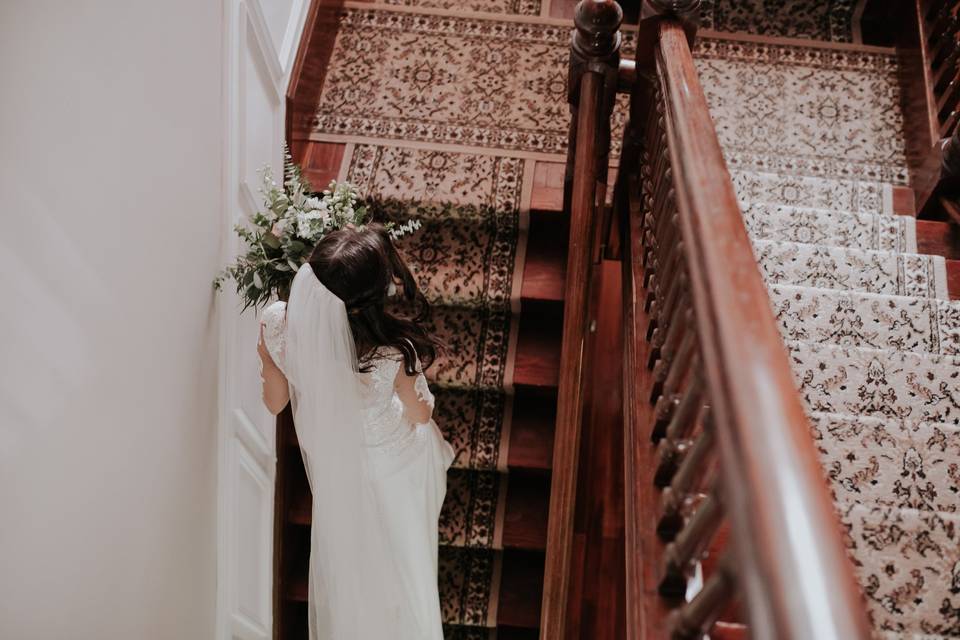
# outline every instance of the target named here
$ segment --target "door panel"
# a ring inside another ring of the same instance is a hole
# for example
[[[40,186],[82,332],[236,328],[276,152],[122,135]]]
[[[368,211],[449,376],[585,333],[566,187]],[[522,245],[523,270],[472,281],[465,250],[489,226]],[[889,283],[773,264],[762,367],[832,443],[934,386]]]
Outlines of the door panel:
[[[265,640],[272,635],[273,523],[276,448],[274,419],[262,405],[257,352],[258,320],[250,310],[241,315],[238,297],[230,290],[220,296],[219,318],[221,331],[220,354],[219,463],[218,476],[218,590],[217,639]],[[223,263],[229,262],[240,248],[232,228],[257,210],[261,200],[259,172],[264,165],[271,165],[276,180],[282,179],[285,91],[307,8],[306,0],[224,0],[223,102],[224,106],[223,156],[224,162]]]

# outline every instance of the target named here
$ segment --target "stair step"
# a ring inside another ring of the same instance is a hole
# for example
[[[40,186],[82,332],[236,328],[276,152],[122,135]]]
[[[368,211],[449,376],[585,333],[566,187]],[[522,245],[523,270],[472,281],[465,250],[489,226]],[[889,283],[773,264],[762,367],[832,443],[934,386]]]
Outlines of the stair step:
[[[912,297],[882,295],[787,285],[771,285],[768,290],[784,339],[840,345],[947,355],[960,355],[960,302]]]
[[[513,377],[515,385],[546,390],[554,390],[558,385],[559,379],[562,326],[562,308],[553,313],[543,313],[534,318],[527,318],[520,323]]]
[[[754,251],[764,277],[769,284],[789,284],[821,288],[883,294],[948,299],[946,262],[942,257],[878,251],[864,251],[785,242],[770,242],[759,240],[754,242]]]
[[[531,215],[525,262],[521,290],[521,305],[522,313],[526,312],[530,302],[563,302],[566,267],[566,250],[568,239],[569,225],[566,217],[554,212],[533,211]]]
[[[535,629],[539,627],[543,586],[544,554],[527,551],[505,550],[503,554],[501,584],[497,612],[497,625],[520,629]]]
[[[842,503],[907,508],[930,513],[955,510],[960,489],[960,478],[955,469],[955,456],[960,450],[960,428],[952,424],[814,412],[809,416],[823,465],[837,500]]]
[[[912,637],[933,638],[940,636],[955,637],[957,632],[957,612],[960,608],[960,598],[956,586],[960,573],[960,516],[953,513],[927,513],[906,509],[853,505],[841,509],[840,517],[847,530],[848,551],[854,558],[854,570],[865,589],[867,605],[876,629],[898,633],[894,637]]]
[[[913,253],[918,252],[914,218],[905,216],[852,213],[765,203],[743,203],[741,207],[748,232],[754,239],[822,245],[864,250],[876,250]]]
[[[788,346],[795,376],[802,397],[811,412],[858,415],[960,424],[960,357],[945,356],[789,341]]]
[[[508,459],[509,469],[519,469],[548,471],[552,465],[556,411],[556,397],[526,392],[518,388],[514,400]]]
[[[852,179],[841,179],[788,175],[765,172],[739,171],[733,170],[731,176],[739,201],[753,203],[769,203],[829,210],[877,214],[890,213],[892,197],[892,186],[881,182]]]
[[[549,510],[550,478],[541,474],[533,474],[516,471],[511,473],[509,477],[504,514],[502,542],[504,548],[512,548],[534,550],[546,550],[547,524]]]

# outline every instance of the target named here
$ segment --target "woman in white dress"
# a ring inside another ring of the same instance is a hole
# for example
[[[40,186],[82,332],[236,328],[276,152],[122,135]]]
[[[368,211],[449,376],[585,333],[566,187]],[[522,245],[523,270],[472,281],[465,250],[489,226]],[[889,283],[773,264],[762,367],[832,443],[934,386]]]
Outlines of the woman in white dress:
[[[435,345],[422,326],[430,309],[384,227],[374,226],[341,229],[325,236],[294,278],[288,303],[276,302],[263,312],[260,345],[264,401],[273,414],[292,402],[295,425],[313,495],[309,598],[311,640],[443,640],[437,582],[438,520],[446,489],[446,473],[455,455],[432,419],[434,401],[422,372],[435,356]],[[398,293],[414,310],[412,320],[388,312],[388,300]]]

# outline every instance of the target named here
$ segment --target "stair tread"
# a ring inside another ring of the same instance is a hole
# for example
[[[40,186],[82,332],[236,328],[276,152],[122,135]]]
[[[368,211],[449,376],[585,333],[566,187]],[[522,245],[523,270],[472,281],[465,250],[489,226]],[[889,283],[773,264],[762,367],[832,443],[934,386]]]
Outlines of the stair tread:
[[[882,182],[852,179],[840,179],[744,170],[730,170],[731,176],[739,200],[747,202],[780,204],[843,211],[869,213],[889,212],[884,203],[892,189],[891,185]]]
[[[896,253],[885,251],[869,251],[785,242],[753,240],[754,251],[761,271],[768,284],[793,284],[821,288],[949,299],[946,262],[942,257],[907,253]]]
[[[849,346],[855,346],[948,355],[960,355],[960,302],[925,298],[825,289],[795,285],[770,285],[768,289],[773,309],[785,339]]]
[[[753,239],[793,242],[868,250],[916,253],[917,247],[914,218],[905,216],[857,213],[765,203],[741,203],[741,209],[748,232]]]
[[[787,341],[795,377],[803,400],[810,411],[842,414],[884,416],[954,424],[960,424],[960,407],[954,396],[960,374],[960,358],[956,357],[856,347],[845,347],[797,341]]]

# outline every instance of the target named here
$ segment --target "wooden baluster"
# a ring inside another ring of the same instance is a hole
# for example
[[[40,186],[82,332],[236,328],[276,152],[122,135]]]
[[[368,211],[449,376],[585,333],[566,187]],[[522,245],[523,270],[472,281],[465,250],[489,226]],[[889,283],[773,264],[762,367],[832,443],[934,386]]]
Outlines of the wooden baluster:
[[[709,631],[723,610],[724,606],[732,600],[736,586],[730,559],[725,557],[720,560],[717,570],[705,582],[702,588],[691,601],[671,613],[669,623],[671,640],[699,640]]]
[[[690,383],[684,393],[680,403],[665,431],[663,440],[659,443],[656,456],[657,460],[657,468],[654,475],[654,485],[661,488],[670,485],[681,462],[686,459],[687,454],[696,441],[688,438],[704,408],[704,385],[700,361],[696,360],[692,367],[693,371]]]
[[[652,433],[655,442],[659,440],[658,434],[662,435],[680,399],[678,391],[681,383],[689,373],[690,364],[694,357],[696,348],[696,335],[691,323],[685,323],[684,334],[675,359],[671,358],[665,348],[664,356],[655,367],[653,374],[654,381],[651,397],[654,401],[654,422]]]
[[[667,598],[680,598],[685,594],[687,583],[687,576],[692,566],[702,555],[722,521],[723,511],[719,500],[714,493],[710,493],[700,501],[699,505],[685,525],[679,532],[673,542],[667,545],[664,554],[664,561],[659,588],[660,593]]]
[[[714,447],[714,436],[711,429],[705,424],[699,435],[691,443],[668,487],[664,489],[661,498],[661,513],[657,528],[658,535],[664,540],[671,541],[683,525],[688,497],[694,494],[697,479],[702,476],[706,469],[708,458]]]

